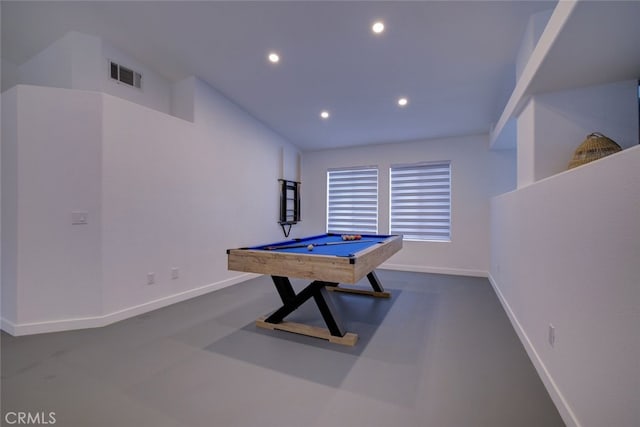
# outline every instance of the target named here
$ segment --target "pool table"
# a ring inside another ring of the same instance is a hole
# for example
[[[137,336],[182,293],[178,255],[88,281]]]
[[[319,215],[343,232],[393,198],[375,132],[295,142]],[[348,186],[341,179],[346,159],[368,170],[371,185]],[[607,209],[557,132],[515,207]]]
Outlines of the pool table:
[[[357,334],[346,332],[342,326],[328,291],[336,291],[353,293],[375,297],[389,297],[373,270],[402,248],[402,235],[362,235],[359,240],[343,240],[340,234],[329,233],[256,246],[227,250],[229,270],[266,274],[270,275],[283,304],[280,308],[265,318],[260,318],[256,323],[259,327],[282,330],[326,339],[332,342],[348,345],[356,345]],[[325,322],[327,329],[285,321],[283,319],[294,311],[310,298],[314,299]],[[314,280],[297,294],[291,285],[289,278],[299,278]],[[373,290],[367,290],[338,286],[342,283],[354,284],[366,276]]]

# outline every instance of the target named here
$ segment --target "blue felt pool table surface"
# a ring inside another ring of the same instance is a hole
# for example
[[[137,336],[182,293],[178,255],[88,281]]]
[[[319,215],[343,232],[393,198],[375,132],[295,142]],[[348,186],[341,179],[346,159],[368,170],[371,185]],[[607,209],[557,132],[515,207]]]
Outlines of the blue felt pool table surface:
[[[392,235],[370,235],[362,234],[360,240],[343,241],[340,234],[322,234],[320,235],[312,236],[299,239],[294,239],[267,244],[248,248],[254,250],[268,250],[274,252],[296,253],[312,255],[328,255],[344,257],[350,257],[374,245],[384,242],[388,238]],[[302,245],[302,247],[288,248],[279,249],[280,246],[290,246],[293,245]],[[317,245],[310,251],[307,247],[309,244]],[[332,243],[329,245],[324,245],[328,243]]]

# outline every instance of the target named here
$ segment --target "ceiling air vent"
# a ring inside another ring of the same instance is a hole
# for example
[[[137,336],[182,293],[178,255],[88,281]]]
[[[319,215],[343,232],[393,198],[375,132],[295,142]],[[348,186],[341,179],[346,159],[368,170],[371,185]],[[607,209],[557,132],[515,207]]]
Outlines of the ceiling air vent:
[[[111,61],[110,64],[110,75],[112,79],[137,88],[141,88],[142,74],[130,69],[126,67]]]

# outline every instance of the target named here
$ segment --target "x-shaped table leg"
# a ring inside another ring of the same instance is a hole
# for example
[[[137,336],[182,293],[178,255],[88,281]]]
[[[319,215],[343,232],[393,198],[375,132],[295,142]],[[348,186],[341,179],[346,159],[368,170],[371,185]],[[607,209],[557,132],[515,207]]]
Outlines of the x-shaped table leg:
[[[284,318],[300,307],[305,302],[311,298],[313,298],[320,311],[323,318],[331,335],[337,337],[343,337],[346,333],[342,326],[336,311],[331,297],[326,289],[327,286],[333,287],[337,286],[337,283],[326,282],[322,281],[315,281],[306,286],[303,290],[296,294],[288,278],[279,276],[272,276],[272,279],[284,305],[264,320],[265,322],[277,324],[282,322]]]

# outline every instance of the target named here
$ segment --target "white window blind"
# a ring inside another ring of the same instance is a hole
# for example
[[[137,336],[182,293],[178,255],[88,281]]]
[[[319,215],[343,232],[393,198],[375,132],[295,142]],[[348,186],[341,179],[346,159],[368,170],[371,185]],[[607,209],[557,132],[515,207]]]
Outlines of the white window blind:
[[[378,196],[378,170],[374,168],[358,168],[360,169],[334,170],[327,172],[327,232],[343,234],[353,233],[360,234],[377,234]]]
[[[390,179],[391,183],[390,196],[390,234],[403,234],[406,240],[450,241],[451,227],[451,178],[449,162],[441,162],[415,165],[395,166],[390,169]]]

